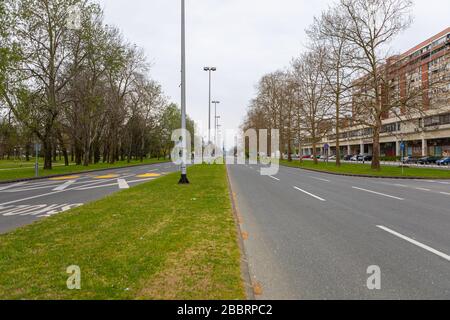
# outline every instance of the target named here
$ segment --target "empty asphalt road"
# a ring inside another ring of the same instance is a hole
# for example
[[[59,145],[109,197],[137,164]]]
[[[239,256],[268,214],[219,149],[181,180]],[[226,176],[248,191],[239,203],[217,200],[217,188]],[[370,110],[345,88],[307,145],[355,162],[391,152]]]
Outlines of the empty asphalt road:
[[[148,165],[70,175],[63,177],[53,178],[16,183],[0,184],[0,233],[5,233],[16,228],[65,211],[104,197],[115,192],[158,178],[166,174],[178,170],[178,166],[170,163]]]
[[[261,299],[450,299],[450,182],[434,180],[398,180],[336,176],[282,167],[276,176],[261,176],[257,165],[229,165],[228,169],[233,191],[236,195],[238,210],[242,220],[241,227],[251,275],[255,284],[259,284],[262,289]],[[369,266],[378,266],[381,272],[381,289],[370,290],[367,285]]]

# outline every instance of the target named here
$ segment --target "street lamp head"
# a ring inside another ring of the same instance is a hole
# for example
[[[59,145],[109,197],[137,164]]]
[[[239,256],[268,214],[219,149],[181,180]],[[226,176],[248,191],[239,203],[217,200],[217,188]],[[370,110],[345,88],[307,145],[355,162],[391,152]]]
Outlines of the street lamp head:
[[[220,104],[220,101],[212,101],[213,104]]]
[[[204,67],[204,71],[216,71],[217,70],[216,67]]]
[[[211,69],[208,67],[204,67],[204,71],[209,71]]]
[[[211,70],[212,71],[216,71],[217,70],[216,67],[212,67]]]

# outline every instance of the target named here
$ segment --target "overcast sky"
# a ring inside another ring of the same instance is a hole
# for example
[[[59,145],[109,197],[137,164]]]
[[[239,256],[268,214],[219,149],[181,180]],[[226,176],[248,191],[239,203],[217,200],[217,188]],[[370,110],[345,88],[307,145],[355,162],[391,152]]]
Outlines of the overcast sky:
[[[261,76],[266,73],[285,68],[289,65],[291,58],[303,51],[307,40],[304,31],[315,17],[335,1],[331,0],[186,0],[187,12],[187,112],[198,124],[207,127],[208,98],[208,76],[203,70],[205,65],[218,67],[218,71],[213,74],[213,99],[220,100],[219,114],[222,118],[221,123],[226,128],[236,129],[242,121],[249,101],[255,95],[255,86]],[[165,93],[170,100],[180,104],[180,0],[98,0],[104,9],[106,22],[120,28],[127,39],[145,50],[148,59],[152,64],[151,77],[162,84]],[[391,45],[394,52],[401,53],[450,26],[450,0],[415,0],[414,14],[415,20],[413,26],[403,34]]]

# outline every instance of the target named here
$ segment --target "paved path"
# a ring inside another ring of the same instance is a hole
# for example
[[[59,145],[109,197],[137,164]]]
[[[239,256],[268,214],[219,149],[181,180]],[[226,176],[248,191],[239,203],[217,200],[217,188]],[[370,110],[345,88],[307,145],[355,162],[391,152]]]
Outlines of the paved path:
[[[149,165],[80,174],[71,175],[64,177],[0,185],[0,233],[5,233],[23,225],[29,224],[37,220],[80,206],[84,204],[104,197],[117,191],[131,187],[135,185],[156,179],[165,174],[176,171],[178,167],[171,163]]]
[[[237,206],[243,220],[241,227],[248,238],[245,242],[252,276],[262,287],[263,294],[259,298],[270,299],[450,299],[450,182],[434,180],[421,181],[411,180],[391,180],[336,176],[305,171],[281,166],[278,176],[260,176],[258,165],[233,165],[228,167],[233,190],[237,196]],[[379,266],[381,270],[381,290],[368,290],[367,283],[369,266]]]

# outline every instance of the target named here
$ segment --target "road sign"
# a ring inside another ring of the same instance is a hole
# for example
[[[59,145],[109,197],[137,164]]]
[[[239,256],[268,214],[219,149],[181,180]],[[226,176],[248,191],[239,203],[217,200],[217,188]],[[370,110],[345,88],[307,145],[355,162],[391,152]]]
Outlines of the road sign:
[[[406,146],[404,142],[403,141],[400,145],[401,150],[404,151],[405,150],[405,146]]]

